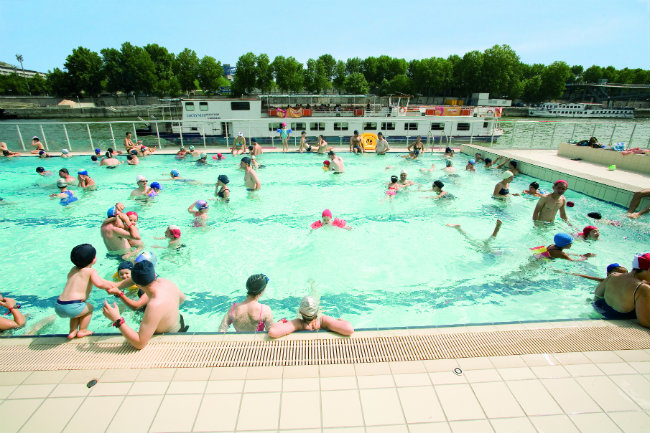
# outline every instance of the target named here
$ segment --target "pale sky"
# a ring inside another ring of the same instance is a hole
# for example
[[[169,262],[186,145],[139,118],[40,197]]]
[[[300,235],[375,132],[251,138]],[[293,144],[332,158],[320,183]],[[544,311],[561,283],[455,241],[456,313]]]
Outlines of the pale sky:
[[[525,63],[549,64],[557,60],[588,67],[592,65],[650,69],[650,0],[546,0],[542,1],[512,0],[455,0],[293,1],[289,2],[200,0],[193,1],[147,0],[130,1],[0,0],[0,61],[17,64],[15,54],[23,54],[25,68],[43,72],[62,66],[74,47],[82,46],[98,52],[103,48],[119,48],[126,40],[139,47],[154,42],[177,54],[185,48],[195,49],[199,57],[209,55],[224,63],[235,64],[239,56],[249,51],[268,54],[272,61],[276,55],[293,56],[301,62],[327,53],[344,62],[347,58],[386,55],[408,59],[449,56],[475,50],[482,51],[496,44],[509,44]]]

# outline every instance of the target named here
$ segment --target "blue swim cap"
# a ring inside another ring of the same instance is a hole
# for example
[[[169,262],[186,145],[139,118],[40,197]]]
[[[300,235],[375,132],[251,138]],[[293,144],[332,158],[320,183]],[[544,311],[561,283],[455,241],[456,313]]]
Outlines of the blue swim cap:
[[[101,152],[101,149],[99,148],[95,148],[94,151],[98,156]]]
[[[113,206],[107,210],[107,216],[108,218],[115,217],[116,213],[116,208],[117,207]]]
[[[150,188],[155,189],[162,190],[162,187],[159,182],[153,182],[150,184]]]
[[[573,243],[573,239],[569,234],[563,233],[559,233],[554,236],[554,244],[560,248],[565,247]]]
[[[172,171],[171,169],[170,175],[171,173],[172,177],[178,177],[180,173],[179,172],[178,170],[174,169]]]
[[[606,269],[607,271],[607,275],[609,275],[612,271],[614,269],[619,267],[621,266],[617,263],[613,263],[609,265],[608,265]]]
[[[79,169],[81,170],[78,170],[78,175],[88,175],[88,174],[87,170],[83,169]]]
[[[199,210],[206,209],[209,207],[208,203],[204,200],[198,200],[195,205],[196,209]]]
[[[157,261],[157,259],[154,253],[152,252],[144,252],[137,256],[136,260],[135,258],[135,263],[138,263],[144,261],[148,261],[155,265]]]
[[[470,163],[468,164],[475,165],[476,161],[474,159],[471,159],[467,162]]]

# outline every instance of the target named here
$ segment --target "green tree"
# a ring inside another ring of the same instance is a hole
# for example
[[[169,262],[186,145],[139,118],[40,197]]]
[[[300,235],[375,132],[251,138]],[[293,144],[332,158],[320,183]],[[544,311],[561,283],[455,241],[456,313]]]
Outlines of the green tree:
[[[198,77],[199,73],[200,61],[195,51],[186,48],[176,56],[174,67],[174,72],[180,84],[182,90],[188,93],[196,89],[195,81]]]
[[[7,75],[0,76],[0,94],[13,95],[27,95],[29,91],[27,80],[23,77],[14,72]]]
[[[128,42],[126,42],[121,45],[120,57],[122,69],[122,89],[125,93],[146,94],[152,94],[156,84],[155,66],[148,52],[142,47],[135,46]]]
[[[175,59],[175,55],[167,51],[167,49],[156,44],[149,44],[144,47],[154,64],[155,69],[156,81],[153,91],[157,96],[166,96],[164,95],[177,96],[180,92],[180,85],[175,77],[173,70]]]
[[[545,68],[541,75],[542,84],[540,90],[544,99],[556,99],[561,97],[566,87],[566,83],[570,80],[572,76],[571,69],[565,62],[557,61]]]
[[[583,81],[583,77],[584,67],[580,65],[574,65],[572,66],[571,67],[571,71],[573,78],[573,82],[575,83],[579,83]]]
[[[390,80],[384,79],[381,84],[379,90],[381,96],[382,96],[400,93],[403,94],[408,94],[412,92],[412,80],[405,74],[401,74],[394,77]]]
[[[476,51],[470,51],[464,55],[458,64],[456,65],[457,83],[461,92],[468,96],[473,93],[479,93],[484,91],[484,82],[482,73],[483,67],[483,53]]]
[[[323,74],[327,77],[328,81],[332,81],[335,74],[335,69],[337,62],[332,55],[328,54],[323,54],[317,59],[322,69]]]
[[[331,84],[326,72],[324,63],[319,60],[309,59],[307,62],[307,67],[304,71],[304,86],[307,91],[315,93],[319,93],[330,88]]]
[[[239,57],[236,66],[236,72],[232,86],[233,94],[237,96],[240,96],[244,94],[248,94],[256,88],[257,79],[256,56],[251,52],[249,52]]]
[[[119,50],[112,48],[105,48],[100,51],[103,59],[103,72],[106,79],[106,90],[112,93],[116,93],[119,91],[123,90],[122,77],[122,69],[121,54]],[[57,93],[61,88],[58,83],[61,78],[56,69],[52,72],[57,74],[55,76],[56,85],[53,81],[52,88],[53,92]]]
[[[356,57],[347,59],[345,66],[346,68],[346,73],[349,75],[356,72],[361,73],[363,73],[363,62],[360,58]]]
[[[102,59],[99,54],[81,46],[72,50],[72,54],[68,55],[64,66],[67,71],[67,78],[69,81],[68,87],[75,95],[80,96],[84,95],[91,96],[98,96],[102,90],[102,82],[104,75]]]
[[[339,60],[334,67],[333,86],[340,94],[344,88],[344,84],[346,76],[346,67],[344,62]]]
[[[350,74],[345,78],[344,83],[344,87],[346,92],[350,94],[368,94],[369,90],[369,86],[364,76],[361,72],[355,72]]]
[[[634,70],[634,77],[632,83],[637,84],[650,84],[650,71],[638,68]]]
[[[452,95],[460,95],[461,87],[459,76],[458,72],[461,61],[461,57],[457,55],[450,55],[447,59],[447,61],[451,67],[451,74],[449,82],[449,86],[447,90],[447,94]]]
[[[256,57],[256,75],[257,75],[255,87],[257,87],[261,92],[267,93],[271,91],[273,87],[273,70],[270,63],[270,60],[267,54],[261,54]]]
[[[198,75],[198,79],[201,89],[205,92],[215,93],[219,90],[220,84],[219,78],[223,77],[224,72],[220,62],[217,62],[216,59],[210,56],[204,56],[200,61]]]
[[[602,69],[603,73],[603,79],[607,79],[608,83],[617,83],[619,82],[618,75],[618,71],[612,66],[606,66],[608,67]]]
[[[592,65],[592,66],[586,69],[583,74],[583,77],[586,83],[596,83],[603,78],[603,72],[601,67],[596,65]]]
[[[543,98],[540,90],[542,85],[541,75],[536,75],[532,77],[527,79],[523,81],[524,88],[522,94],[522,98],[525,102],[530,103],[537,103],[541,102],[544,98]]]
[[[294,58],[292,57],[285,58],[282,56],[276,56],[272,64],[277,86],[283,91],[291,91],[298,92],[303,88],[304,78],[303,65]]]
[[[51,71],[48,71],[46,79],[48,87],[54,95],[61,97],[71,96],[73,90],[69,88],[69,80],[67,74],[59,68],[55,68]]]
[[[44,95],[49,94],[49,88],[48,83],[45,78],[43,78],[40,74],[36,74],[29,79],[29,88],[33,96],[34,95]]]
[[[482,74],[485,81],[485,91],[489,92],[492,97],[509,97],[514,99],[520,96],[520,92],[523,90],[520,85],[520,61],[518,56],[509,45],[496,45],[484,51]]]

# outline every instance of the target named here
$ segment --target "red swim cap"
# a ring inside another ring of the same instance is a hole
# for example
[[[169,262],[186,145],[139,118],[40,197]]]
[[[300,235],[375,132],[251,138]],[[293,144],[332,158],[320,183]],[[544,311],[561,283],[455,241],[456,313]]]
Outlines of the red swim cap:
[[[587,238],[590,232],[594,230],[597,230],[597,227],[593,226],[586,226],[585,228],[584,226],[583,232],[582,232],[585,238]]]
[[[322,213],[322,217],[330,217],[331,219],[332,215],[332,214],[330,210],[329,209],[325,209]]]
[[[323,160],[323,164],[326,166],[329,166],[330,165],[330,161],[329,160],[325,160],[324,162]]]

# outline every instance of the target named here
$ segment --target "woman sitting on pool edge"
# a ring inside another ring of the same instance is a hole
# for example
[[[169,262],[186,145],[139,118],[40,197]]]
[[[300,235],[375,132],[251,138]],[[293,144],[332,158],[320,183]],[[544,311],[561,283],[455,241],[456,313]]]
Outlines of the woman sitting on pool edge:
[[[347,230],[351,230],[352,228],[346,225],[346,221],[338,218],[332,218],[332,214],[329,209],[325,209],[322,213],[322,219],[316,221],[310,225],[310,228],[314,230],[320,228],[324,226],[332,226],[342,228]]]
[[[289,334],[296,331],[305,330],[309,331],[322,329],[332,331],[344,336],[349,336],[353,334],[354,330],[353,326],[345,320],[341,319],[337,319],[321,314],[319,307],[319,303],[313,296],[304,296],[300,303],[299,317],[290,321],[284,319],[272,325],[268,332],[269,338],[278,338]]]
[[[268,277],[263,274],[254,274],[249,277],[246,283],[247,293],[246,300],[240,303],[233,303],[230,309],[223,318],[218,332],[227,332],[231,324],[232,324],[237,332],[261,332],[265,330],[269,330],[273,322],[273,317],[271,309],[258,302],[264,291],[269,281]]]

